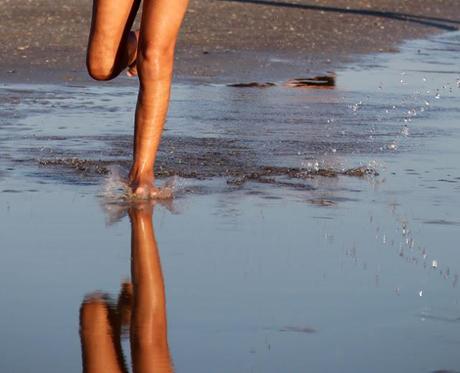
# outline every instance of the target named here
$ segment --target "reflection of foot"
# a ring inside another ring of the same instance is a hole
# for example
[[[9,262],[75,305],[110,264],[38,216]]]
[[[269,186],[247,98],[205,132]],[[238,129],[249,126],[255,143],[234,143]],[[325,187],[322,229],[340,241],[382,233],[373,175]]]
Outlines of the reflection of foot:
[[[108,297],[100,293],[94,293],[85,297],[85,299],[81,309],[81,332],[90,335],[98,334],[96,335],[113,335],[112,325],[111,321],[110,308],[108,302]]]
[[[100,293],[95,293],[87,296],[82,304],[80,312],[80,333],[83,352],[83,371],[88,372],[126,372],[120,341],[120,337],[116,317],[112,308],[109,304],[110,300],[108,296]]]
[[[130,53],[132,57],[129,62],[127,71],[127,75],[131,77],[137,76],[137,52],[139,36],[139,31],[137,30],[138,31],[130,32],[128,44],[129,43],[128,49],[129,48],[132,52]]]
[[[118,299],[117,309],[120,323],[120,327],[122,334],[127,334],[130,325],[132,306],[133,288],[132,284],[128,279],[122,283],[120,293]]]

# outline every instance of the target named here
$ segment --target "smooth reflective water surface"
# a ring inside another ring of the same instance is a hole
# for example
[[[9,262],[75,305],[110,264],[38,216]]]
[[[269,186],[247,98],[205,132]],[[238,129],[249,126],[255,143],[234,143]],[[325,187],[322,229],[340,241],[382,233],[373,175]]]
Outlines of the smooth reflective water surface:
[[[304,372],[411,372],[460,371],[459,237],[460,231],[460,149],[459,72],[460,33],[450,33],[428,40],[406,43],[399,54],[370,57],[337,73],[336,86],[331,89],[289,88],[279,82],[268,88],[240,88],[221,85],[176,85],[158,166],[163,179],[175,174],[176,199],[170,204],[129,205],[118,199],[122,175],[129,163],[135,87],[94,87],[7,85],[1,88],[0,144],[4,150],[0,158],[1,283],[0,372],[127,372]],[[345,172],[360,167],[364,173]]]

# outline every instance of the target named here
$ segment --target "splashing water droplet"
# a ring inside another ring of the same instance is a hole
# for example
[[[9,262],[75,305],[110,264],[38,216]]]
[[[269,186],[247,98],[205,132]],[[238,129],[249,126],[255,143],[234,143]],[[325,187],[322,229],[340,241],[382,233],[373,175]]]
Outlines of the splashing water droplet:
[[[397,144],[393,142],[393,143],[388,144],[387,146],[389,150],[396,150],[397,148]]]

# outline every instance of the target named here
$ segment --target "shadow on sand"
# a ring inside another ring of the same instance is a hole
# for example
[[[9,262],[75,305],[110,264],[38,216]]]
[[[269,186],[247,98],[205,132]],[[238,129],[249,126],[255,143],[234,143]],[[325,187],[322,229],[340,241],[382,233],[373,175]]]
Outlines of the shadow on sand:
[[[267,0],[218,0],[221,1],[254,4],[260,5],[307,10],[346,14],[350,14],[383,18],[415,23],[422,25],[436,28],[447,31],[455,31],[459,28],[454,24],[460,24],[460,20],[453,20],[442,18],[422,16],[390,11],[366,9],[353,9],[318,5],[293,3]]]

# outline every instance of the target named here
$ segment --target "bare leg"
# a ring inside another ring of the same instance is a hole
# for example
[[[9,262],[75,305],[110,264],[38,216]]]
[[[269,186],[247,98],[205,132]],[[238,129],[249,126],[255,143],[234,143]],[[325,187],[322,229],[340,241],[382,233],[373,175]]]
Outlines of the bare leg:
[[[110,322],[110,311],[109,306],[106,301],[102,296],[96,294],[86,299],[81,308],[80,313],[80,332],[82,348],[83,366],[83,372],[88,373],[99,373],[104,372],[123,373],[127,372],[123,359],[118,328],[114,330],[113,323]]]
[[[134,207],[129,211],[132,227],[132,263],[131,270],[133,286],[133,295],[130,338],[133,368],[133,373],[150,373],[155,372],[168,373],[173,371],[167,338],[167,325],[166,308],[164,284],[159,254],[153,227],[152,212],[151,204],[143,206]]]
[[[137,59],[137,71],[139,76],[140,86],[135,118],[134,151],[133,164],[130,172],[129,181],[134,194],[140,198],[164,198],[154,186],[154,165],[168,108],[169,103],[174,57],[174,51],[177,37],[189,0],[144,0]]]
[[[87,66],[89,74],[96,80],[111,80],[127,67],[135,62],[137,55],[137,37],[136,33],[130,31],[140,4],[140,0],[94,0],[91,28],[89,38],[87,56]]]

